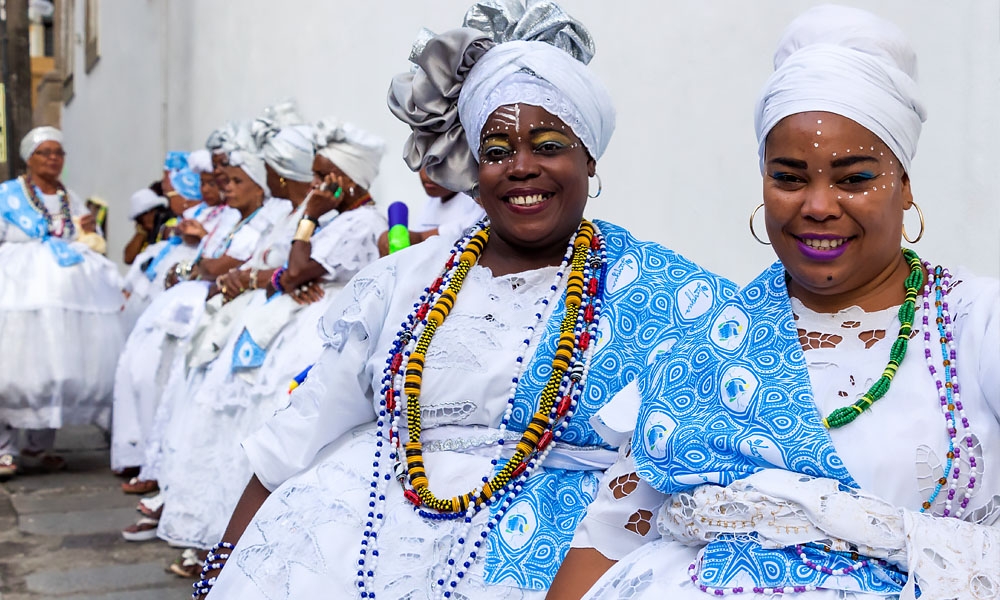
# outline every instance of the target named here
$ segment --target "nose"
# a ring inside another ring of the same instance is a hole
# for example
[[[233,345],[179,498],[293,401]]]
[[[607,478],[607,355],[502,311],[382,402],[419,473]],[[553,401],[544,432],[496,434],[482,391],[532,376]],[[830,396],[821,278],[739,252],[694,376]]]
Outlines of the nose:
[[[815,184],[807,188],[804,201],[801,210],[802,216],[815,221],[823,221],[841,216],[843,211],[841,203],[844,198],[845,193],[841,190],[822,184]]]
[[[510,159],[510,166],[508,170],[508,174],[509,178],[517,180],[524,180],[533,178],[539,174],[539,165],[536,156],[530,150],[520,149],[515,150]]]

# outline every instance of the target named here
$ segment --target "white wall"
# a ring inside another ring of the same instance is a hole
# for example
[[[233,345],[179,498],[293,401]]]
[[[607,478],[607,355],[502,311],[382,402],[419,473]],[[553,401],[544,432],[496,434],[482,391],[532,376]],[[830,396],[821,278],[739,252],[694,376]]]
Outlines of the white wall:
[[[95,193],[116,201],[111,246],[117,253],[130,231],[123,214],[129,192],[155,178],[164,150],[200,147],[209,132],[229,118],[255,116],[265,105],[293,96],[308,119],[336,115],[373,131],[387,140],[390,149],[373,192],[381,204],[403,199],[418,206],[423,197],[416,178],[398,158],[408,130],[385,109],[385,97],[391,76],[406,69],[411,41],[422,25],[439,32],[459,25],[469,0],[435,0],[356,2],[321,0],[169,0],[111,0],[101,4],[102,60],[88,77],[78,64],[77,97],[64,111],[71,185],[84,194]],[[591,67],[607,82],[618,107],[618,130],[599,166],[605,193],[588,208],[589,216],[609,219],[630,227],[637,235],[664,243],[742,283],[774,259],[772,252],[750,239],[746,220],[761,196],[752,111],[757,93],[771,71],[771,54],[783,27],[813,0],[699,1],[692,0],[609,2],[602,0],[563,0],[563,6],[591,28],[599,48]],[[921,85],[929,114],[911,174],[915,196],[928,219],[927,235],[915,248],[933,261],[968,266],[979,272],[1000,276],[1000,184],[997,180],[1000,91],[1000,0],[942,3],[937,0],[848,1],[894,20],[910,36],[919,56]],[[910,215],[909,230],[917,229],[915,215]]]

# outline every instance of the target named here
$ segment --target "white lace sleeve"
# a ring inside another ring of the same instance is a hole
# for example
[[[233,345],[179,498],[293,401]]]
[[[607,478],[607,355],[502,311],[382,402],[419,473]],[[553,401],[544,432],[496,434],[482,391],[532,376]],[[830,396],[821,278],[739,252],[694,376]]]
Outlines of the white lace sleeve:
[[[378,235],[387,228],[385,221],[375,207],[362,207],[339,215],[317,232],[312,239],[311,258],[325,268],[328,274],[327,279],[343,279],[379,258],[377,243]]]
[[[378,337],[386,312],[385,301],[393,274],[391,270],[383,268],[380,272],[369,277],[358,276],[339,293],[326,317],[321,320],[319,333],[324,345],[322,354],[309,373],[304,384],[289,395],[287,404],[279,410],[242,444],[253,470],[264,486],[271,490],[310,465],[321,449],[358,425],[373,422],[375,418],[372,387],[372,375],[369,362],[374,342]]]
[[[668,496],[653,488],[636,473],[636,466],[631,454],[631,439],[620,447],[618,460],[607,470],[602,478],[597,496],[588,508],[586,516],[578,527],[571,545],[576,548],[594,548],[606,557],[618,561],[642,545],[660,538],[654,518]]]

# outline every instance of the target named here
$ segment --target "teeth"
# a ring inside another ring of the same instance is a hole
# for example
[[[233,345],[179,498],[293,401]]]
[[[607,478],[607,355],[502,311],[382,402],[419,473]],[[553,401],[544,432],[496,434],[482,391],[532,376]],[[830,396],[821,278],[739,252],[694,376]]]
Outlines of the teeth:
[[[802,242],[811,248],[819,250],[831,250],[838,247],[847,241],[847,238],[833,239],[823,239],[801,238]]]
[[[542,194],[535,194],[537,195],[523,196],[514,196],[509,198],[508,201],[512,204],[526,207],[536,205],[545,200],[546,196]]]

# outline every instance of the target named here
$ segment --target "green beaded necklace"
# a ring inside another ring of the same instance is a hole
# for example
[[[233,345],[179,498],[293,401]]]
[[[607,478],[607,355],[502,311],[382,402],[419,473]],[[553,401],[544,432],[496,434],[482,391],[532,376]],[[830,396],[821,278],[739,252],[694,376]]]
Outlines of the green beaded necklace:
[[[915,312],[915,301],[918,293],[924,282],[922,263],[916,253],[908,249],[903,249],[902,252],[911,269],[910,273],[905,282],[905,299],[898,312],[898,317],[901,324],[899,333],[891,348],[889,361],[881,376],[862,397],[852,404],[835,410],[822,420],[825,427],[829,429],[838,428],[848,424],[886,394],[902,360],[905,355],[913,324]]]

